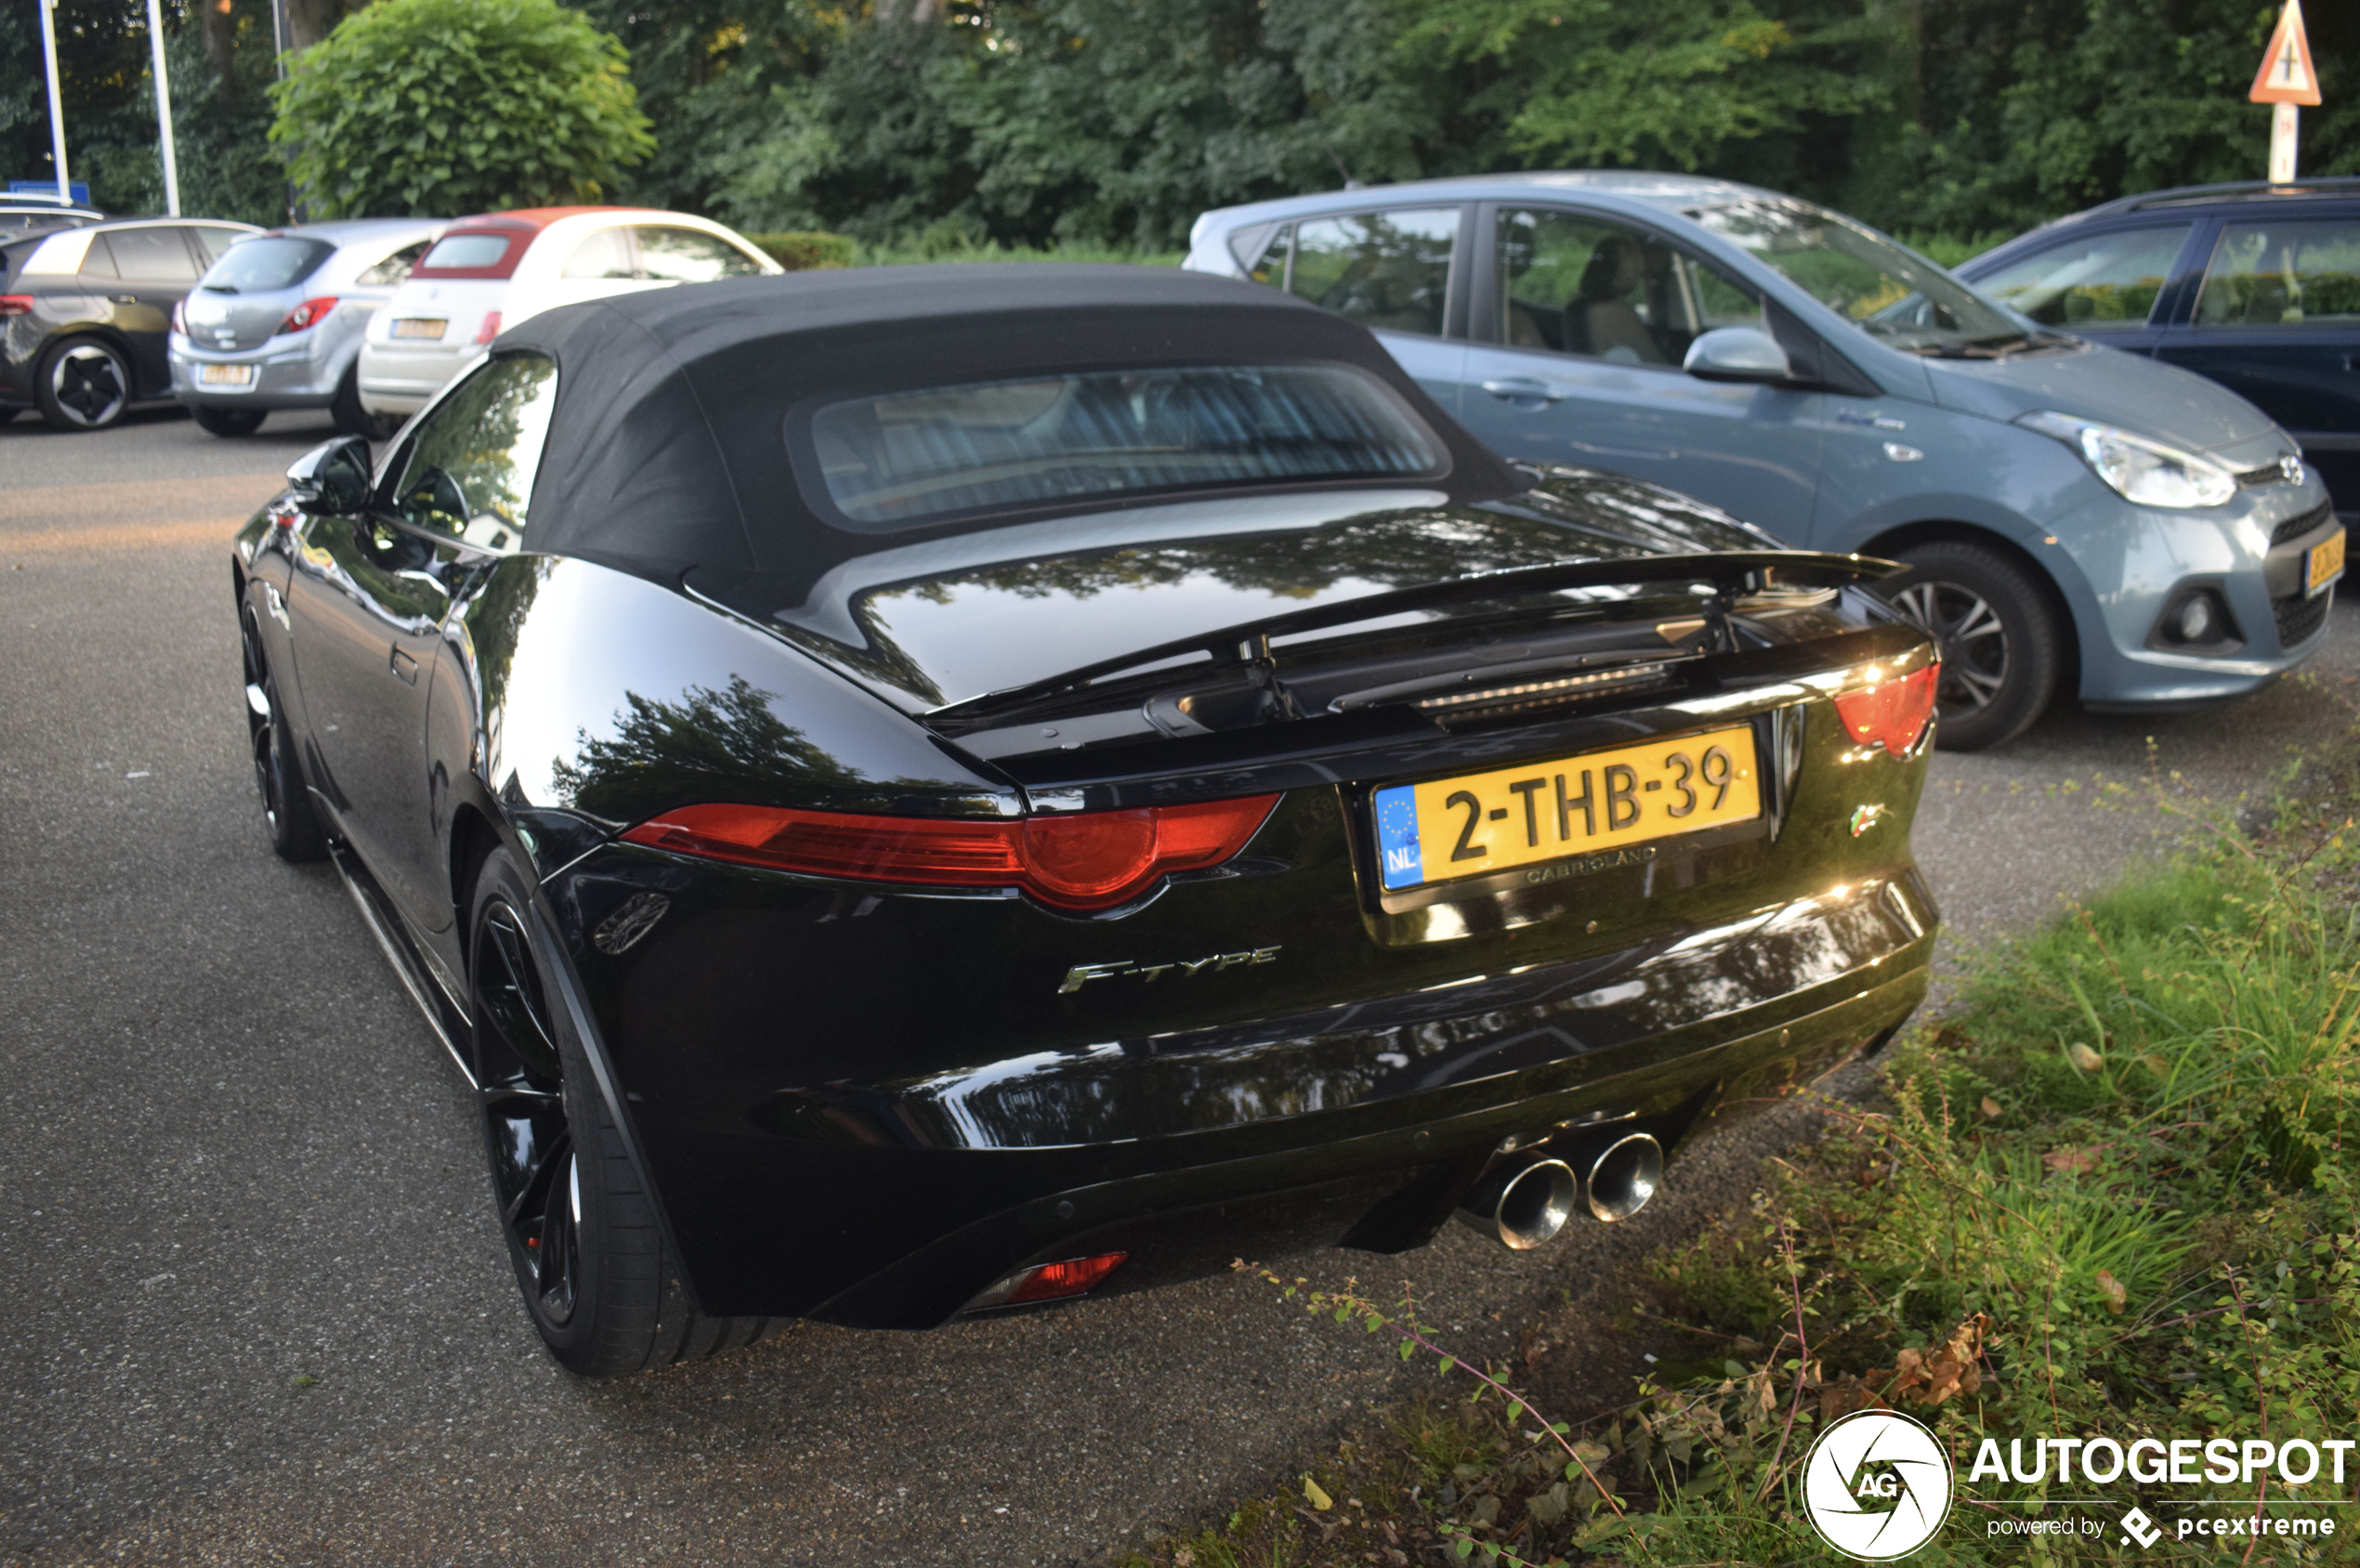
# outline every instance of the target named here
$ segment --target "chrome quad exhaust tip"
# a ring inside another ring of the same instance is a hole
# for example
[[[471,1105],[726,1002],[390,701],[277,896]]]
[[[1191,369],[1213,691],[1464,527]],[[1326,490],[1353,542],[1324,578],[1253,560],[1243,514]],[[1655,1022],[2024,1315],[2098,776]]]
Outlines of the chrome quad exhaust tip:
[[[1664,1156],[1659,1141],[1647,1133],[1632,1133],[1607,1146],[1590,1166],[1583,1183],[1589,1210],[1601,1222],[1612,1222],[1634,1216],[1652,1199],[1661,1183]]]
[[[1490,1174],[1463,1199],[1459,1216],[1462,1221],[1514,1251],[1531,1250],[1553,1239],[1573,1217],[1580,1201],[1580,1183],[1571,1167],[1556,1158],[1544,1158]]]

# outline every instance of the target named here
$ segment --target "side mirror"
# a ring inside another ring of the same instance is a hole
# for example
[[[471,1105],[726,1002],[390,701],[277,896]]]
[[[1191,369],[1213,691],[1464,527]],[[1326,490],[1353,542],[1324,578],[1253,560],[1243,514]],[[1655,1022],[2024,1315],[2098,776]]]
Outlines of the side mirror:
[[[1769,334],[1754,327],[1733,326],[1709,331],[1693,339],[1682,365],[1685,372],[1706,381],[1769,384],[1791,379],[1789,358]]]
[[[370,451],[367,440],[355,435],[334,438],[308,451],[285,471],[288,484],[297,505],[306,513],[334,515],[356,512],[367,502],[371,488]]]

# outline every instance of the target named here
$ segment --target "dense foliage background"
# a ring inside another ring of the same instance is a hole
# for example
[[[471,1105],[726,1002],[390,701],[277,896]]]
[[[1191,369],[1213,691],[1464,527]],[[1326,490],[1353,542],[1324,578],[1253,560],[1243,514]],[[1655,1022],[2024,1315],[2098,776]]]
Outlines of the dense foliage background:
[[[2129,190],[2261,174],[2269,113],[2244,101],[2277,0],[581,0],[589,20],[622,41],[656,151],[610,188],[608,197],[706,212],[751,230],[835,229],[869,241],[945,250],[981,243],[1172,248],[1203,206],[1338,185],[1514,167],[1621,165],[1702,170],[1802,193],[1909,232],[2004,232]],[[186,204],[192,210],[275,220],[287,194],[266,141],[272,42],[264,0],[166,0]],[[71,162],[108,206],[131,212],[160,206],[141,0],[61,0]],[[2315,5],[2307,20],[2328,104],[2304,113],[2305,173],[2360,171],[2360,6]],[[48,165],[33,0],[0,5],[0,173],[37,177]],[[296,0],[312,37],[356,6],[347,0]]]

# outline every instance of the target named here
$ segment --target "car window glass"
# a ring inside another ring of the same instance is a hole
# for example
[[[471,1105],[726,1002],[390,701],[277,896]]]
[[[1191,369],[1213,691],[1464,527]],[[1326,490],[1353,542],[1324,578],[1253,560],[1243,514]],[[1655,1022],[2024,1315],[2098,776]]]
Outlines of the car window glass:
[[[1692,260],[1653,234],[1593,216],[1553,208],[1501,211],[1497,224],[1499,340],[1512,346],[1549,350],[1625,363],[1679,366],[1692,340],[1703,331],[1732,325],[1761,326],[1760,304],[1750,291],[1716,269]]]
[[[87,248],[78,269],[82,277],[116,278],[120,275],[106,236],[102,234],[96,234],[89,237]]]
[[[511,551],[521,547],[531,497],[557,388],[556,366],[537,354],[498,358],[475,372],[433,409],[406,445],[391,491],[393,507],[406,522],[458,538],[479,550]]]
[[[392,286],[402,281],[426,251],[431,242],[418,241],[403,246],[361,272],[354,281],[359,286]]]
[[[1451,253],[1459,226],[1458,208],[1446,207],[1367,214],[1302,221],[1296,227],[1286,286],[1298,296],[1376,329],[1438,335],[1443,330]]]
[[[208,265],[219,259],[234,242],[246,237],[248,231],[217,226],[199,225],[192,226],[190,231],[197,240]]]
[[[454,269],[471,269],[494,267],[500,264],[508,250],[510,240],[504,235],[473,233],[449,236],[438,242],[419,265],[435,268]]]
[[[1449,461],[1441,441],[1390,388],[1366,372],[1342,365],[1192,366],[1083,372],[885,393],[840,400],[819,408],[800,429],[791,414],[789,440],[807,439],[815,462],[796,464],[806,477],[816,467],[833,509],[850,529],[882,532],[966,516],[1148,492],[1359,479],[1390,480],[1440,474]]]
[[[636,229],[640,277],[654,280],[687,282],[707,281],[723,278],[756,275],[763,269],[753,258],[718,237],[697,230],[673,227],[645,226]]]
[[[1260,235],[1260,244],[1257,249],[1249,242],[1235,251],[1250,280],[1256,282],[1276,286],[1283,285],[1286,262],[1292,239],[1292,225],[1286,225]]]
[[[1689,213],[1695,221],[1808,292],[1829,308],[1895,349],[1921,355],[1986,357],[2003,352],[2025,341],[2023,328],[1948,274],[1884,237],[1838,214],[1785,198],[1750,198]]]
[[[204,273],[203,287],[218,293],[267,292],[292,287],[306,279],[334,251],[331,245],[314,239],[265,235],[232,247]]]
[[[2011,263],[1977,281],[1980,292],[2047,325],[2076,332],[2099,332],[2134,328],[2145,324],[2192,226],[2183,223],[2082,236]]]
[[[561,273],[563,277],[574,279],[631,279],[634,273],[627,230],[619,227],[596,230],[582,239],[569,255]]]
[[[178,227],[163,227],[112,230],[107,237],[120,276],[125,279],[164,281],[194,281],[198,271]]]
[[[2225,226],[2206,273],[2194,318],[2197,326],[2285,326],[2347,325],[2360,319],[2360,219],[2270,223],[2235,223]]]

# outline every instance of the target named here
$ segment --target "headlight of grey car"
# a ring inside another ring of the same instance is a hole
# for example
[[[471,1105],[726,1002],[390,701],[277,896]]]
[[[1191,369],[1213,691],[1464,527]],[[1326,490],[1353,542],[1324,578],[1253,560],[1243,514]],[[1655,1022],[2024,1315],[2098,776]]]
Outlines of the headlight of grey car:
[[[2053,412],[2035,412],[2021,416],[2013,423],[2056,439],[2076,451],[2105,483],[2135,504],[2171,508],[2210,507],[2224,504],[2236,493],[2236,480],[2228,470],[2203,457],[2173,449],[2123,429]]]

